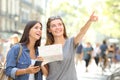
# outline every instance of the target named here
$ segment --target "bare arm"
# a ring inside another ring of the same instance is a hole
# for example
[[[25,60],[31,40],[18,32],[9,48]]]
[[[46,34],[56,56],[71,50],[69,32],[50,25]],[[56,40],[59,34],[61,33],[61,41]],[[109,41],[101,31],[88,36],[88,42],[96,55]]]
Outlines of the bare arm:
[[[39,71],[40,71],[41,68],[44,75],[45,76],[49,75],[48,74],[48,70],[47,65],[44,66],[40,66],[42,67],[37,66],[33,67],[35,66],[31,66],[25,69],[20,69],[16,71],[16,76],[24,74],[34,74]]]
[[[97,19],[97,16],[94,16],[94,11],[91,16],[90,17],[90,18],[86,23],[80,30],[80,31],[76,36],[74,39],[74,44],[77,45],[83,37],[89,28],[91,24],[93,21],[97,21],[98,17]]]
[[[47,65],[42,65],[41,63],[41,66],[42,72],[45,77],[47,77],[48,73],[48,65],[46,64]],[[44,61],[43,57],[39,56],[38,55],[37,60]]]
[[[42,71],[44,76],[47,77],[48,73],[48,65],[45,65],[41,67]]]

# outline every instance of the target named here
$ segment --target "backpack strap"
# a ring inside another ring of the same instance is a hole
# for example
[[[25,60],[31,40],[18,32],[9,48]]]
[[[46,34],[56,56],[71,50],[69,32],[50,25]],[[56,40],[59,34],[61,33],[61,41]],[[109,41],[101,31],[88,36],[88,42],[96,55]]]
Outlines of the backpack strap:
[[[20,48],[16,61],[17,64],[18,62],[18,61],[22,53],[22,47],[21,43],[18,43],[20,47]]]
[[[22,47],[21,43],[18,43],[20,47],[20,48],[16,61],[17,64],[18,62],[18,61],[22,53]],[[6,61],[5,60],[4,64],[0,64],[3,66],[0,66],[0,68],[3,67],[4,69],[6,65]]]

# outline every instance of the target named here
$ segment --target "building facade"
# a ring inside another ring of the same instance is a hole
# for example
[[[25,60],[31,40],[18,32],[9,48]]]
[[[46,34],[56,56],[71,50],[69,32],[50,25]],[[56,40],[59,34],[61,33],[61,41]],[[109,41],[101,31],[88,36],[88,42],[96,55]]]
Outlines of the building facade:
[[[24,29],[25,24],[30,20],[40,20],[41,22],[41,18],[43,14],[43,11],[41,7],[42,5],[41,0],[0,0],[0,32],[18,32]]]

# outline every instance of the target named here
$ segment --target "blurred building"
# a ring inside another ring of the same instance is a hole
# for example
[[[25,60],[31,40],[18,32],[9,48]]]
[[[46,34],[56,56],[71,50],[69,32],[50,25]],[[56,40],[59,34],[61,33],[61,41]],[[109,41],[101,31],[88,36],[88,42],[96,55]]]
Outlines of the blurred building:
[[[43,14],[43,10],[41,6],[42,6],[42,1],[40,0],[0,0],[0,32],[14,33],[18,33],[18,35],[20,31],[23,30],[24,27],[26,23],[30,20],[40,20],[41,22],[41,18]]]

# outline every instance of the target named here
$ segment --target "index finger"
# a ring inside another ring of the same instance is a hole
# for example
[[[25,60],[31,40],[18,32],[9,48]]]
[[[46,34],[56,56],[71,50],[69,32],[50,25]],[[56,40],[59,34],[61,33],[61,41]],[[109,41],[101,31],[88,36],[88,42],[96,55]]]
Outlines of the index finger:
[[[91,15],[92,17],[94,15],[95,11],[93,11]]]
[[[39,66],[34,66],[34,69],[39,68],[41,67]]]

